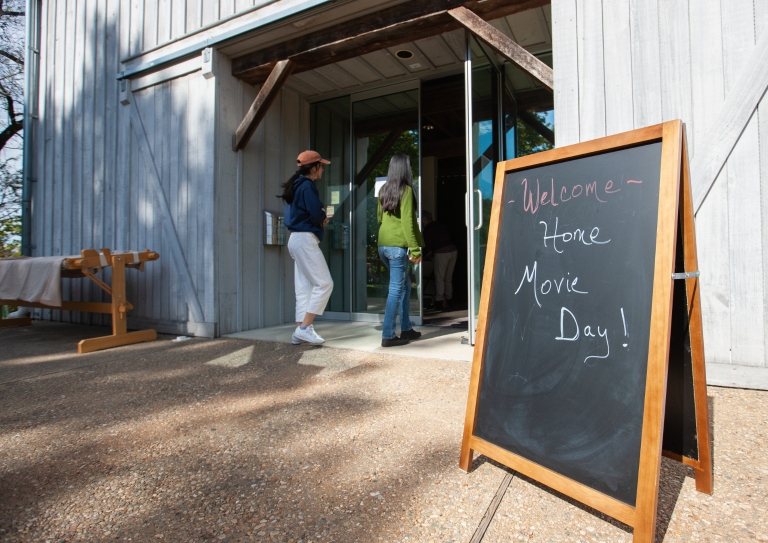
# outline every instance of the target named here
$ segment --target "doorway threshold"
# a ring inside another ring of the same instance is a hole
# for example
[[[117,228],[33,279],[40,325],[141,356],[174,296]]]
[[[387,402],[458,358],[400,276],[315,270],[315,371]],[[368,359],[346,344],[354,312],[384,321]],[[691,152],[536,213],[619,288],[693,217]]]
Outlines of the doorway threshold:
[[[324,347],[355,350],[369,352],[427,358],[472,362],[473,347],[462,343],[462,338],[467,338],[467,331],[427,326],[416,327],[422,334],[421,338],[403,346],[386,348],[381,347],[381,324],[362,322],[315,320],[315,329],[319,335],[325,339]],[[291,323],[282,325],[230,334],[223,337],[290,343],[295,326]]]

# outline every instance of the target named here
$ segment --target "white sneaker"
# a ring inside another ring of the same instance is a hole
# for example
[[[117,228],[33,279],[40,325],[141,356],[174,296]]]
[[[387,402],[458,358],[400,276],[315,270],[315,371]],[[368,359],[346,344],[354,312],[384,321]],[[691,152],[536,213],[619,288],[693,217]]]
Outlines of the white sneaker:
[[[314,330],[313,326],[309,325],[306,329],[302,330],[300,326],[296,328],[292,336],[292,343],[297,344],[302,341],[314,344],[324,344],[324,339],[317,334]]]

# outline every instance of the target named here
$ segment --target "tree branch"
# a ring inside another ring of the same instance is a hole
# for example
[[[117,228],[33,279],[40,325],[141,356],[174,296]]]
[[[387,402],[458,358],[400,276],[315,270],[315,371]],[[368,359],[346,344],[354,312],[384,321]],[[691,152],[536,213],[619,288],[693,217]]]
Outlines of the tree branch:
[[[1,55],[23,66],[24,64],[24,60],[17,57],[11,53],[7,52],[3,50],[0,50],[0,55]],[[1,16],[3,14],[1,13],[0,13]]]
[[[23,128],[23,121],[19,122],[14,121],[5,128],[0,134],[0,149],[3,149],[8,142]]]

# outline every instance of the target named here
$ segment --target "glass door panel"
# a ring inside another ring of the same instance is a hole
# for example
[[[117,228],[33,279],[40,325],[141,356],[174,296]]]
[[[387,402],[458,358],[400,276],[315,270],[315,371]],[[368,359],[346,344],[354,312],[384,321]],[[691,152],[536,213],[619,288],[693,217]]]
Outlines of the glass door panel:
[[[335,286],[325,311],[347,313],[351,312],[351,273],[350,224],[351,210],[349,177],[350,167],[350,97],[345,97],[312,104],[311,109],[311,123],[310,148],[316,150],[332,163],[325,166],[324,175],[317,183],[321,199],[325,204],[329,220],[320,247],[328,263]]]
[[[502,127],[502,139],[503,147],[502,160],[510,160],[517,157],[517,104],[515,98],[511,79],[509,75],[512,70],[512,65],[505,63],[503,66],[503,75],[501,87]]]
[[[500,125],[500,74],[493,57],[487,53],[474,37],[467,33],[466,94],[468,100],[466,130],[468,159],[467,164],[467,206],[469,249],[469,309],[470,317],[469,328],[470,342],[474,345],[487,243],[494,184],[495,166],[499,160],[502,129]],[[505,121],[504,134],[506,142],[507,128]]]
[[[410,156],[415,192],[418,201],[420,197],[419,178],[420,173],[419,144],[419,89],[413,89],[352,102],[353,152],[354,171],[352,186],[354,196],[353,231],[353,312],[383,314],[389,285],[389,274],[378,255],[377,185],[386,179],[390,158],[398,152]],[[411,316],[418,319],[420,315],[420,274],[412,266]]]

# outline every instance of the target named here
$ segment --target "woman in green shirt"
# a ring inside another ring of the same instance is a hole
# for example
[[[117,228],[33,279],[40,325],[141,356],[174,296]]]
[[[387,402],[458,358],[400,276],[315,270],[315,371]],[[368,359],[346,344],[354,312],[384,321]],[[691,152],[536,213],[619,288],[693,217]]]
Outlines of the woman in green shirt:
[[[416,214],[416,203],[413,186],[410,161],[407,155],[398,153],[393,156],[390,162],[386,182],[379,192],[378,207],[378,221],[380,225],[378,237],[378,252],[381,259],[390,272],[389,290],[386,305],[382,336],[382,348],[407,344],[410,339],[417,339],[422,333],[413,330],[409,312],[410,306],[411,279],[408,272],[409,260],[416,264],[421,262],[421,249],[424,243],[418,224]],[[399,338],[395,333],[396,318],[399,311],[401,319],[401,334]]]

